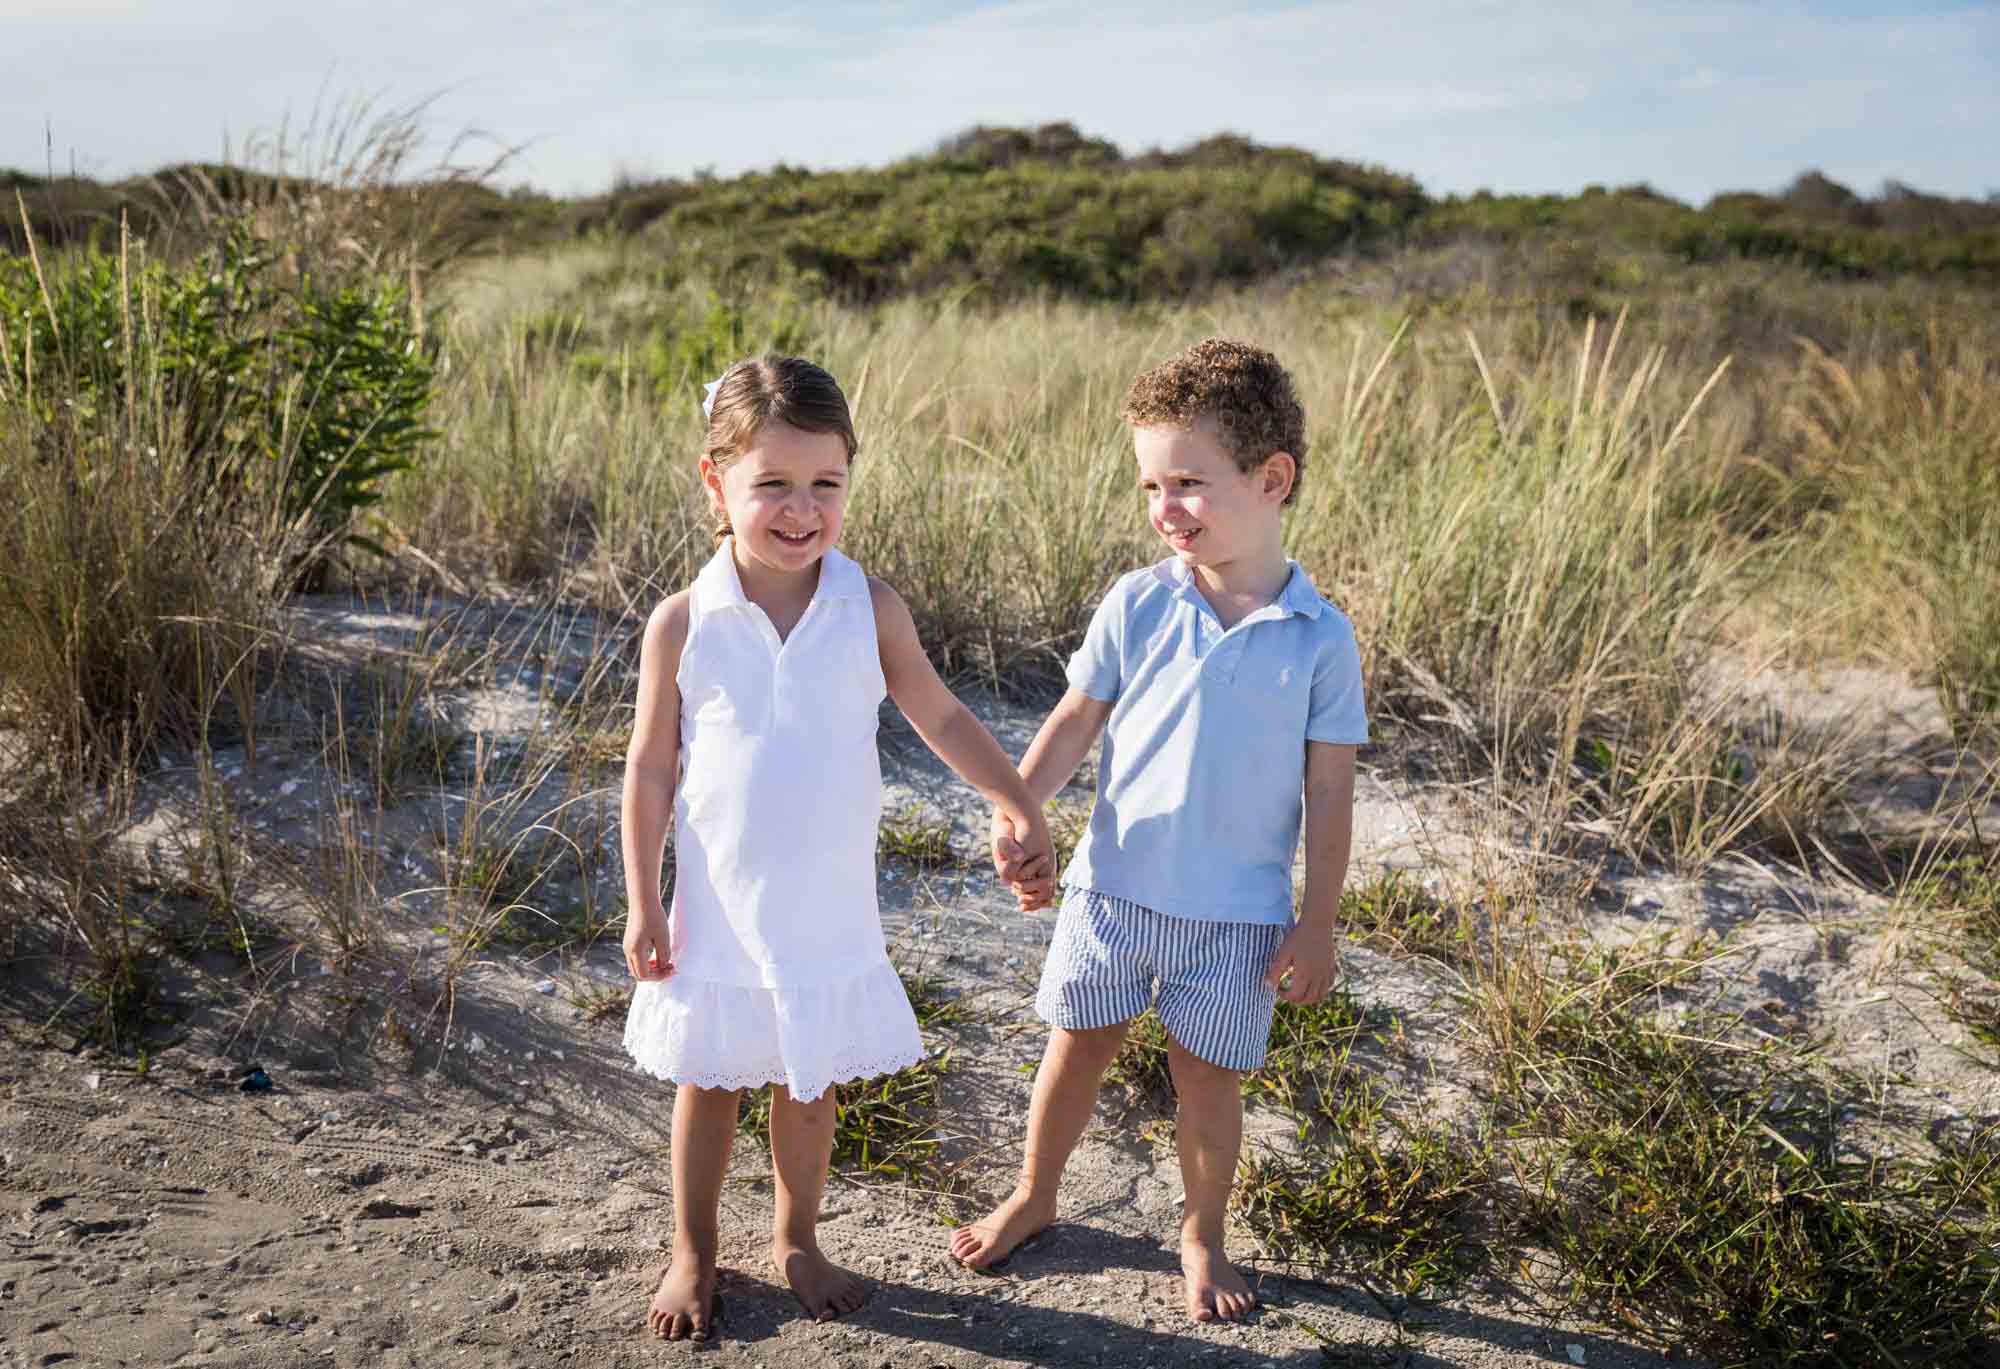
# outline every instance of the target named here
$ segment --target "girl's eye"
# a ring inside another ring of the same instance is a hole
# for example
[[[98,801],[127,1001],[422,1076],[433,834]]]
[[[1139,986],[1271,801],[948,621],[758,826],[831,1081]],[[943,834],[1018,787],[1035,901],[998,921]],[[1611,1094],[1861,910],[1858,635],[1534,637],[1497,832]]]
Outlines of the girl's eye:
[[[815,483],[821,488],[834,489],[841,488],[841,482],[830,479],[823,479]]]

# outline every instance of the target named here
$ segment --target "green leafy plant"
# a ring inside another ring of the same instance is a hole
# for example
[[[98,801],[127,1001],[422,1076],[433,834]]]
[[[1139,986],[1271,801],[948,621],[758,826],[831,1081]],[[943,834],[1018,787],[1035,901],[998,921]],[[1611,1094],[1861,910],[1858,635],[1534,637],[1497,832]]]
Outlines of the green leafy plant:
[[[952,844],[952,828],[949,820],[928,815],[913,805],[893,814],[883,814],[878,827],[877,853],[880,859],[899,862],[921,871],[934,871],[955,868],[963,864]]]

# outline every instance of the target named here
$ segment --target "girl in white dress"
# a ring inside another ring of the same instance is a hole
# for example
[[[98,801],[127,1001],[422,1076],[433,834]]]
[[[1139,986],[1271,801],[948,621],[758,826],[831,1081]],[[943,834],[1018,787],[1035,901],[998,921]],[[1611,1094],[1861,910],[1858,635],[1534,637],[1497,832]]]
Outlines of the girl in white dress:
[[[623,950],[636,984],[624,1044],[641,1068],[677,1084],[670,1141],[675,1223],[671,1263],[649,1305],[648,1324],[662,1338],[706,1340],[713,1316],[719,1199],[743,1088],[771,1084],[770,1140],[776,1191],[772,1259],[809,1315],[824,1320],[860,1307],[866,1287],[820,1254],[815,1227],[836,1122],[831,1086],[912,1065],[923,1052],[913,1013],[883,944],[873,868],[881,800],[876,711],[886,691],[932,749],[1011,821],[1029,860],[1053,868],[1046,829],[1011,760],[929,666],[904,601],[836,550],[857,442],[845,398],[830,375],[809,361],[776,356],[735,363],[709,388],[707,441],[699,470],[717,519],[720,548],[692,585],[658,605],[644,631],[634,727],[623,785],[622,834],[629,912]],[[661,903],[661,868],[670,819],[677,837],[672,916]]]

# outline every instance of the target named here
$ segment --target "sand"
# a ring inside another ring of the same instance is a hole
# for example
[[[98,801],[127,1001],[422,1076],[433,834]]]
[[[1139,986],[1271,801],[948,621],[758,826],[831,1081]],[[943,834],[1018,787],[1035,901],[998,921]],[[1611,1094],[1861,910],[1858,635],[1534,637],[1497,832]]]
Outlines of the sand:
[[[706,1347],[655,1342],[644,1330],[645,1303],[667,1259],[669,1088],[632,1071],[618,1046],[623,1017],[586,1011],[624,978],[615,931],[585,952],[482,952],[446,1007],[424,997],[443,952],[413,897],[384,919],[397,953],[344,972],[322,963],[310,937],[275,938],[251,965],[220,951],[195,953],[164,986],[175,1011],[143,1059],[80,1047],[63,1013],[77,978],[58,938],[24,935],[0,983],[0,1365],[313,1366],[733,1364],[908,1369],[937,1365],[1646,1365],[1689,1362],[1568,1311],[1514,1270],[1478,1280],[1439,1302],[1413,1303],[1344,1271],[1288,1265],[1238,1228],[1231,1245],[1264,1305],[1248,1324],[1197,1326],[1184,1315],[1175,1250],[1180,1178],[1152,1113],[1108,1092],[1071,1167],[1058,1222],[991,1276],[964,1271],[945,1252],[952,1217],[973,1216],[1011,1184],[1041,1032],[1029,1006],[1051,915],[1021,915],[980,868],[932,874],[885,865],[881,893],[897,959],[943,980],[971,1014],[929,1042],[952,1053],[938,1128],[961,1190],[958,1199],[842,1172],[829,1181],[821,1231],[827,1253],[872,1281],[868,1306],[838,1323],[809,1322],[768,1265],[769,1165],[758,1143],[739,1137],[722,1209],[722,1335]],[[2000,1114],[2000,1073],[1939,1007],[1876,898],[1846,883],[1730,859],[1698,878],[1624,867],[1602,871],[1592,930],[1608,940],[1699,928],[1729,937],[1710,978],[1777,1030],[1829,1033],[1833,1057],[1878,1079],[1883,1096],[1944,1126]],[[1392,864],[1437,881],[1513,856],[1471,799],[1386,746],[1365,756],[1357,810],[1357,878]],[[1373,1063],[1408,1102],[1447,1112],[1465,1102],[1471,1067],[1444,966],[1350,947],[1346,987],[1403,1021],[1402,1042]],[[330,789],[309,751],[269,742],[253,768],[237,753],[218,757],[234,798],[267,848],[307,846]],[[957,849],[974,859],[983,845],[984,811],[899,725],[882,737],[891,813],[917,809],[951,820]],[[1932,734],[1920,689],[1874,677],[1801,685],[1844,708],[1856,694],[1882,702],[1886,753]],[[418,836],[433,805],[413,800],[407,825],[384,835],[395,892],[436,881]],[[193,791],[186,762],[151,780],[134,838],[160,842]],[[309,629],[323,644],[407,630],[404,618],[319,607]],[[534,727],[534,708],[496,686],[461,700],[497,739]],[[977,708],[1016,755],[1039,721],[1033,709],[978,696]],[[1283,1120],[1253,1105],[1249,1144],[1282,1144]],[[240,1087],[252,1063],[268,1072],[268,1093]]]

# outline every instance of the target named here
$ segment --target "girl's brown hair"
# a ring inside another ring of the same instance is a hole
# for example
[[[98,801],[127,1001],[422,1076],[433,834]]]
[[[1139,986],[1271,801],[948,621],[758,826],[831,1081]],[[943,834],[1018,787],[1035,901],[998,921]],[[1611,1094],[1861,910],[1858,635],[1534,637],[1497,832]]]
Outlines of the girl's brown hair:
[[[710,407],[704,454],[719,472],[749,447],[766,423],[777,421],[804,432],[837,434],[843,439],[850,464],[860,448],[847,402],[835,379],[820,366],[801,358],[770,354],[733,363],[722,375]],[[726,512],[718,506],[714,511],[714,535],[718,543],[730,533]]]

